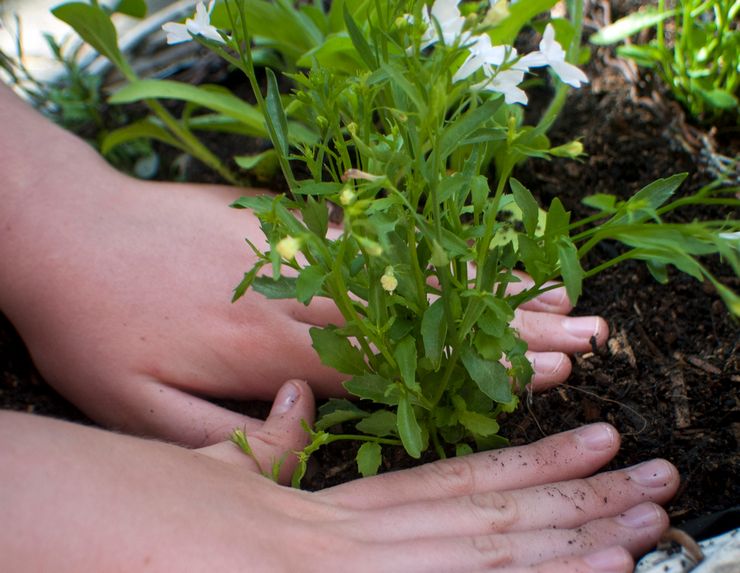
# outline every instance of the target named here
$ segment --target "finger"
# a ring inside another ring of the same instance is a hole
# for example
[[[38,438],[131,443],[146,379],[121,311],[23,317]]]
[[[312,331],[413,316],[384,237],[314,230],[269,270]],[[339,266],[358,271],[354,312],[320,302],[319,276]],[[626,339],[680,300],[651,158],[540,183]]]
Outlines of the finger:
[[[485,491],[515,489],[589,476],[614,456],[619,446],[619,434],[611,425],[599,423],[547,437],[532,444],[447,459],[402,471],[384,474],[344,484],[319,492],[320,496],[329,497],[332,502],[355,508],[378,508],[419,501],[461,496]]]
[[[633,571],[634,565],[634,560],[627,550],[618,545],[580,556],[569,556],[552,559],[536,565],[527,567],[508,567],[501,569],[497,569],[497,573],[629,573]]]
[[[257,429],[263,422],[224,408],[198,397],[149,378],[138,378],[127,383],[121,394],[104,401],[97,397],[94,406],[85,410],[92,418],[114,429],[137,435],[152,437],[171,442],[192,447],[201,447],[228,439],[234,428]]]
[[[288,483],[297,463],[295,452],[302,450],[308,442],[309,435],[303,427],[302,421],[311,426],[314,416],[314,399],[307,382],[296,380],[287,381],[280,389],[267,418],[260,428],[247,431],[247,441],[251,451],[249,455],[230,442],[217,444],[198,451],[225,461],[242,465],[254,471],[270,477],[274,476],[276,467],[280,483]]]
[[[633,554],[640,554],[655,544],[668,524],[668,517],[663,509],[652,503],[637,505],[618,517],[595,520],[575,529],[548,529],[515,533],[423,539],[380,545],[379,559],[383,559],[385,551],[393,551],[399,571],[479,571],[531,566],[572,555],[584,555],[617,545],[622,546]]]
[[[608,333],[608,327],[606,322],[603,318],[596,316],[573,317],[545,312],[536,312],[518,309],[512,322],[512,326],[518,330],[520,336],[527,341],[529,349],[535,351],[555,351],[568,353],[588,351],[592,348],[592,340],[599,346],[605,343]]]
[[[568,356],[561,352],[527,352],[526,355],[533,367],[534,373],[531,383],[533,391],[542,391],[562,383],[568,378],[572,370],[572,364]]]
[[[295,319],[310,325],[322,327],[332,324],[340,326],[344,324],[345,320],[335,303],[331,299],[324,297],[314,297],[309,305],[304,305],[297,302],[293,302],[290,307],[290,313]]]
[[[447,537],[452,530],[458,535],[474,536],[483,534],[521,532],[559,528],[575,528],[595,519],[612,517],[646,501],[661,503],[668,501],[678,488],[679,481],[677,469],[664,460],[653,460],[628,469],[605,473],[586,479],[578,479],[506,491],[491,490],[454,498],[410,503],[392,508],[386,508],[363,512],[364,522],[359,525],[358,533],[365,539],[377,541],[391,541],[395,539],[430,537]]]
[[[546,288],[550,287],[550,289],[531,300],[522,304],[520,308],[527,310],[539,312],[549,312],[559,314],[566,314],[570,312],[573,307],[568,298],[565,288],[559,283],[549,281],[541,285]],[[508,283],[506,291],[508,295],[515,295],[534,286],[534,282],[529,275],[520,271],[513,271],[513,273],[520,281]]]

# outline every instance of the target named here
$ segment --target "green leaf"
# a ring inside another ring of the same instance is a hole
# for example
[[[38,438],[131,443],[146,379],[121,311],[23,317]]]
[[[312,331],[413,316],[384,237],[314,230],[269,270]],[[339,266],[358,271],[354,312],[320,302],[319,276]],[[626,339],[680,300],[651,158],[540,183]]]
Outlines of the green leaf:
[[[288,157],[289,153],[288,131],[287,118],[283,107],[278,84],[277,79],[273,71],[269,68],[266,69],[267,83],[267,94],[265,100],[266,110],[269,117],[265,119],[271,122],[275,133],[270,136],[274,136],[276,140],[272,142],[276,148],[284,157]]]
[[[295,283],[295,291],[297,300],[303,304],[308,305],[313,297],[320,293],[327,274],[318,266],[309,266],[302,269]]]
[[[494,45],[502,45],[500,44],[512,45],[523,26],[529,23],[535,16],[552,8],[557,2],[557,0],[528,0],[515,3],[509,3],[508,9],[509,15],[496,26],[489,34]]]
[[[134,81],[116,92],[109,98],[109,102],[115,104],[130,103],[146,99],[172,99],[186,101],[216,111],[239,121],[248,126],[258,135],[262,137],[267,137],[263,118],[259,110],[223,88],[216,90],[200,86],[195,86],[173,81],[148,79]]]
[[[310,330],[313,346],[318,353],[322,363],[344,373],[355,375],[364,372],[365,368],[364,356],[362,352],[353,346],[346,337],[338,334],[332,328],[322,328],[312,327]]]
[[[562,277],[570,302],[575,305],[582,292],[582,282],[585,274],[580,264],[578,254],[578,250],[569,238],[565,236],[561,236],[558,240],[557,246]]]
[[[687,177],[688,173],[680,173],[669,177],[659,179],[645,186],[621,206],[617,214],[604,225],[617,225],[627,223],[638,223],[655,216],[655,210],[668,200]]]
[[[292,191],[295,193],[301,195],[310,195],[317,196],[338,194],[344,186],[342,183],[332,182],[316,182],[312,180],[308,180],[304,181],[298,182],[298,186]]]
[[[416,392],[420,391],[420,387],[416,379],[417,355],[416,342],[413,337],[407,336],[398,343],[394,352],[394,356],[398,364],[402,379],[407,388]]]
[[[364,433],[381,437],[395,434],[397,427],[396,414],[388,410],[379,410],[374,412],[356,424],[356,429]]]
[[[261,164],[266,163],[272,163],[276,161],[276,153],[274,149],[269,149],[260,153],[251,155],[235,156],[234,161],[239,167],[248,171],[252,171]]]
[[[612,194],[596,194],[583,198],[581,202],[585,205],[605,213],[612,213],[616,211],[616,197]]]
[[[537,227],[539,212],[539,207],[531,192],[516,179],[512,177],[509,181],[510,186],[516,203],[522,211],[522,215],[523,223],[527,232],[530,236],[534,236]]]
[[[171,135],[167,130],[151,121],[147,118],[133,123],[121,128],[112,131],[106,134],[102,140],[101,145],[101,153],[105,155],[109,154],[113,149],[128,142],[143,139],[150,139],[160,141],[183,151],[184,149],[179,140]]]
[[[253,289],[269,299],[291,299],[296,298],[296,278],[281,276],[276,280],[267,276],[257,276],[253,282]]]
[[[379,375],[373,374],[363,374],[365,375],[355,376],[343,384],[347,391],[356,396],[363,399],[367,399],[379,404],[393,405],[397,404],[397,392],[394,392],[395,386],[391,381]]]
[[[251,196],[244,196],[239,198],[230,205],[232,208],[241,209],[251,209],[256,215],[265,215],[272,212],[273,208],[274,198],[267,195],[253,195]]]
[[[738,104],[738,99],[733,95],[727,91],[722,89],[715,89],[708,91],[699,89],[699,92],[703,99],[704,99],[711,105],[719,109],[730,109],[737,108]]]
[[[447,324],[444,314],[444,308],[442,299],[438,299],[428,307],[423,316],[421,326],[421,331],[425,352],[425,357],[431,361],[435,369],[439,368],[441,363],[442,353],[445,343],[447,332]]]
[[[136,18],[141,19],[145,17],[147,13],[147,5],[145,0],[121,0],[113,7],[113,12],[124,14]]]
[[[412,457],[416,459],[420,458],[423,443],[421,428],[418,423],[413,407],[405,395],[399,397],[397,420],[398,434],[408,454]]]
[[[354,46],[360,56],[367,66],[371,71],[377,69],[378,63],[376,58],[363,34],[357,25],[345,4],[344,9],[344,19],[347,30]]]
[[[615,43],[621,41],[638,32],[646,28],[654,26],[660,22],[675,15],[676,10],[669,10],[661,13],[656,9],[652,8],[648,8],[644,10],[630,14],[603,28],[597,33],[591,36],[589,40],[592,44],[601,45],[606,45]]]
[[[510,383],[505,367],[498,362],[485,360],[479,356],[475,350],[466,345],[462,350],[461,355],[461,359],[467,371],[480,390],[487,396],[497,402],[502,403],[509,402],[512,398]]]
[[[259,261],[246,273],[245,273],[243,278],[234,290],[234,293],[231,300],[232,303],[236,301],[244,295],[249,287],[252,286],[254,280],[260,270],[266,263],[265,261]]]
[[[463,426],[475,435],[485,437],[497,434],[500,428],[497,421],[483,414],[470,411],[465,411],[459,414],[459,421]]]
[[[134,74],[119,49],[117,32],[108,14],[100,7],[79,2],[71,2],[52,9],[54,15],[74,29],[81,38],[120,69],[129,81],[135,78]]]
[[[501,105],[503,100],[499,98],[488,100],[482,105],[465,114],[460,118],[445,127],[439,139],[438,147],[439,151],[439,160],[443,161],[454,151],[459,147],[461,140],[465,139],[491,119]]]
[[[308,196],[302,213],[304,222],[309,229],[319,238],[324,238],[328,230],[329,214],[326,204],[315,200],[312,196]]]
[[[369,415],[347,400],[333,400],[337,403],[332,405],[332,407],[325,412],[320,410],[321,415],[319,419],[315,424],[316,431],[322,431],[327,430],[335,425],[364,418]]]
[[[382,460],[382,453],[380,444],[373,442],[366,442],[360,446],[356,455],[356,459],[358,470],[363,477],[375,476]]]
[[[316,61],[322,69],[335,70],[349,74],[355,73],[358,70],[363,69],[363,61],[354,46],[352,41],[347,34],[344,32],[339,34],[334,34],[328,37],[321,45],[305,54],[298,60],[297,65],[304,67],[311,67],[313,61]]]

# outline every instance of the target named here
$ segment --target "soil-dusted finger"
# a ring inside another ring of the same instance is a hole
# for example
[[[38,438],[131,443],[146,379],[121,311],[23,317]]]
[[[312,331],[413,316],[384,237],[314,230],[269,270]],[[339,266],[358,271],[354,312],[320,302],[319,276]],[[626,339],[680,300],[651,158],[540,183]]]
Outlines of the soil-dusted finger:
[[[634,560],[627,550],[619,546],[615,546],[593,552],[586,555],[561,557],[549,560],[533,566],[496,569],[496,573],[632,573],[634,566]]]
[[[565,481],[527,488],[504,491],[490,490],[453,498],[405,504],[394,508],[384,508],[363,513],[363,521],[358,532],[363,540],[390,541],[401,538],[446,537],[453,531],[459,535],[483,535],[493,533],[523,532],[553,528],[570,529],[581,526],[592,520],[616,516],[642,502],[664,503],[672,497],[679,484],[678,473],[672,465],[663,460],[655,460],[629,469],[600,474],[590,478]]]
[[[379,508],[420,501],[455,497],[493,490],[502,491],[585,477],[592,474],[611,459],[618,449],[620,440],[618,432],[611,425],[599,423],[544,438],[532,444],[447,459],[395,473],[389,473],[337,486],[317,494],[346,507],[361,508]]]
[[[649,503],[638,505],[618,517],[594,520],[575,529],[546,529],[515,533],[494,534],[471,536],[457,536],[451,526],[448,537],[421,539],[384,544],[377,548],[381,561],[386,550],[396,556],[394,562],[398,571],[410,572],[479,571],[531,567],[555,559],[576,555],[592,554],[602,549],[618,545],[623,547],[633,554],[640,554],[653,546],[668,523],[668,517],[663,509],[656,505]]]

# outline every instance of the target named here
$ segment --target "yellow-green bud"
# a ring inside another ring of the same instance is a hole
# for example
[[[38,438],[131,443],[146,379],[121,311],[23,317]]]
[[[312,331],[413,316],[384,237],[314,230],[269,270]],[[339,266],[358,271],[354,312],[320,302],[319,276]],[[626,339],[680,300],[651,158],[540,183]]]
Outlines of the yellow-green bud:
[[[347,125],[347,129],[352,136],[355,136],[357,132],[358,127],[356,123],[352,122]]]
[[[291,236],[287,236],[279,241],[276,246],[276,250],[282,258],[289,261],[294,259],[301,246],[301,241]]]
[[[576,158],[584,154],[584,148],[582,143],[576,139],[563,145],[551,149],[550,154],[560,157]]]
[[[509,16],[508,1],[506,0],[498,0],[492,3],[484,19],[484,24],[488,26],[495,26]]]
[[[380,281],[383,289],[389,293],[393,293],[396,289],[398,285],[398,281],[394,274],[393,267],[391,266],[387,266],[383,275],[381,276]]]
[[[355,200],[357,196],[354,192],[351,187],[345,186],[342,190],[339,197],[340,203],[344,206],[348,206],[352,204]]]
[[[316,122],[318,127],[322,130],[326,129],[328,126],[328,122],[327,118],[321,115],[320,115],[316,117]]]

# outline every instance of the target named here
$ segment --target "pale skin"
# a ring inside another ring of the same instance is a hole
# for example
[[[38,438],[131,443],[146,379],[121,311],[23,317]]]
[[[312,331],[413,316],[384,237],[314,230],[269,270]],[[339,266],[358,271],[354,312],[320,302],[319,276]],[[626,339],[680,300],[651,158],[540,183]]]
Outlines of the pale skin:
[[[0,532],[0,554],[11,570],[190,571],[461,571],[626,572],[632,568],[632,556],[652,547],[668,521],[661,507],[679,487],[676,469],[663,459],[627,470],[593,475],[617,453],[620,436],[604,423],[553,436],[532,445],[448,460],[312,493],[281,487],[256,472],[285,457],[281,480],[286,482],[306,437],[299,421],[314,419],[313,389],[319,396],[341,395],[341,377],[319,363],[310,347],[309,327],[341,320],[328,300],[310,305],[265,300],[252,293],[235,305],[229,304],[230,291],[251,263],[242,239],[260,240],[256,220],[248,213],[224,207],[243,192],[224,187],[138,182],[116,173],[82,142],[44,121],[0,85],[0,308],[19,329],[44,377],[94,419],[116,429],[177,442],[199,450],[8,412],[0,412],[0,513],[10,526]],[[540,389],[563,381],[571,370],[567,354],[605,340],[607,327],[600,317],[566,318],[570,308],[560,288],[533,302],[517,316],[517,327],[530,344]],[[205,397],[275,399],[267,421],[254,420],[211,404]],[[236,426],[245,429],[256,455],[256,462],[223,440]]]
[[[4,183],[0,188],[0,308],[17,327],[44,378],[92,418],[109,427],[199,447],[224,439],[234,427],[257,428],[260,422],[212,404],[204,397],[270,400],[284,381],[293,378],[306,379],[320,397],[343,395],[342,376],[320,363],[310,343],[309,328],[343,320],[331,301],[318,298],[308,307],[294,301],[269,301],[253,292],[231,305],[231,291],[255,260],[244,239],[265,245],[257,219],[250,212],[227,208],[237,197],[254,191],[217,186],[140,182],[117,173],[83,142],[53,126],[0,86],[0,124],[6,137],[0,137],[0,167]],[[544,388],[566,380],[572,366],[567,354],[605,342],[608,328],[601,317],[566,317],[571,308],[562,288],[547,293],[518,312],[515,323],[528,344],[536,372],[534,386]]]

